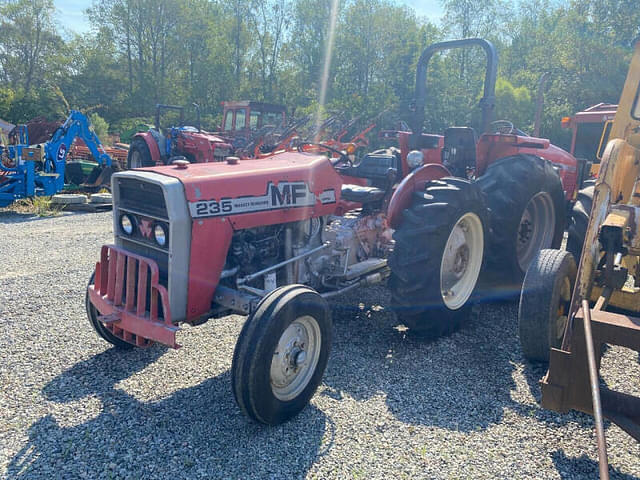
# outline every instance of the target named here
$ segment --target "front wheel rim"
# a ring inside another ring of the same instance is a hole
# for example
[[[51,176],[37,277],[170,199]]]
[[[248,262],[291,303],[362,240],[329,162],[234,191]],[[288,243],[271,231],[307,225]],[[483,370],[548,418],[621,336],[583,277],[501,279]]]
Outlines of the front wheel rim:
[[[456,310],[462,307],[473,293],[480,271],[483,259],[484,241],[482,222],[476,214],[469,212],[460,217],[451,231],[444,249],[441,262],[440,279],[441,296],[447,308],[451,310]]]
[[[552,347],[558,348],[561,344],[566,326],[568,322],[568,318],[571,298],[571,282],[569,277],[565,277],[561,280],[561,284],[558,299],[559,303],[557,308],[555,321],[552,325],[551,335]]]
[[[282,401],[291,401],[300,395],[311,381],[319,361],[322,338],[319,323],[314,317],[307,315],[298,318],[289,325],[282,334],[274,351],[270,368],[270,380],[272,391],[275,397]]]
[[[530,199],[525,208],[519,223],[516,240],[516,250],[518,262],[520,267],[523,272],[527,270],[537,252],[543,249],[551,247],[555,231],[556,215],[554,204],[550,194],[546,192],[539,192]]]

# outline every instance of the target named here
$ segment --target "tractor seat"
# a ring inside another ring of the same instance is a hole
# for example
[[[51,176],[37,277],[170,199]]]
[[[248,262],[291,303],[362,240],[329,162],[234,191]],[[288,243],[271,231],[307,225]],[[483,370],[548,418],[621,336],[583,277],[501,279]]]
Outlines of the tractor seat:
[[[394,150],[389,149],[385,150],[380,150],[367,154],[358,164],[347,167],[340,170],[341,174],[359,178],[366,179],[368,186],[363,186],[352,184],[343,185],[341,190],[342,196],[345,200],[351,201],[363,204],[367,204],[383,200],[395,182],[399,171],[398,167],[399,163],[398,159]]]
[[[362,186],[350,184],[342,185],[341,194],[342,198],[349,201],[365,204],[382,200],[384,198],[386,191],[376,187]]]

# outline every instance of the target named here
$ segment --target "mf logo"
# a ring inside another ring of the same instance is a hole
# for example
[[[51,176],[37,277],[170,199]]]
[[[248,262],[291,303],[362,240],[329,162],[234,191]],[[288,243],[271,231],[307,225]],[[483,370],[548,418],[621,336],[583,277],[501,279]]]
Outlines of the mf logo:
[[[140,226],[140,231],[143,237],[148,238],[146,239],[151,239],[151,235],[152,231],[151,226],[151,220],[145,219],[141,219]]]
[[[271,199],[271,203],[273,207],[282,206],[294,206],[300,204],[302,200],[306,199],[308,192],[307,185],[303,182],[292,183],[284,182],[280,182],[277,186],[271,183],[269,185],[269,191]]]

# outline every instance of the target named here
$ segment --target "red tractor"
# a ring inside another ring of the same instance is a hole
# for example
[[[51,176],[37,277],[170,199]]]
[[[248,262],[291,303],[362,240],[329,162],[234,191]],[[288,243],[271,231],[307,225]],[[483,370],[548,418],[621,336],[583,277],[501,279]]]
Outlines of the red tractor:
[[[492,45],[484,40],[470,39],[433,45],[424,52],[418,65],[416,116],[412,135],[403,137],[401,150],[391,148],[367,154],[355,165],[349,156],[336,152],[337,158],[303,151],[289,151],[263,159],[240,161],[233,157],[216,164],[177,164],[117,173],[113,177],[115,245],[104,245],[85,296],[89,321],[102,338],[120,348],[144,347],[157,342],[176,348],[176,333],[181,323],[196,325],[234,313],[248,316],[237,343],[232,364],[233,393],[242,412],[258,422],[277,425],[296,415],[308,402],[322,379],[331,344],[332,328],[329,299],[361,286],[388,283],[399,320],[416,333],[433,337],[453,331],[468,317],[486,255],[497,263],[506,277],[519,281],[538,249],[559,246],[563,234],[564,216],[563,187],[554,167],[541,155],[558,156],[568,162],[569,156],[551,147],[547,141],[503,131],[485,133],[478,138],[472,128],[459,127],[446,130],[440,157],[431,152],[441,143],[437,136],[421,134],[427,64],[435,51],[472,45],[482,47],[488,55],[485,95],[482,101],[483,130],[489,130],[498,55]]]
[[[281,105],[261,102],[249,101],[227,101],[222,102],[223,110],[223,119],[221,135],[228,139],[233,145],[235,149],[243,149],[255,136],[259,132],[268,127],[280,128],[285,126],[287,122],[285,107]]]
[[[222,161],[232,153],[232,146],[216,135],[207,132],[201,129],[200,120],[200,111],[197,104],[193,104],[197,115],[196,126],[186,126],[184,119],[185,108],[180,106],[166,105],[156,105],[155,127],[146,132],[136,133],[131,142],[127,158],[127,169],[169,164],[175,159],[185,159],[192,163],[205,163]],[[179,117],[177,126],[166,127],[160,126],[163,112],[177,112]]]
[[[562,127],[571,130],[572,134],[570,149],[570,153],[578,158],[584,158],[588,167],[586,175],[598,173],[600,161],[609,138],[609,134],[618,105],[605,103],[599,103],[583,110],[570,117],[564,117],[562,120]]]

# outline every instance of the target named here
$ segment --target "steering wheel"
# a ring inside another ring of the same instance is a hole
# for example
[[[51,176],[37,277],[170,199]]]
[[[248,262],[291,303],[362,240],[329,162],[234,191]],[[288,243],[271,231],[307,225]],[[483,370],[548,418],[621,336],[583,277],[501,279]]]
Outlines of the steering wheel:
[[[516,130],[513,123],[507,120],[497,120],[490,123],[490,130],[492,133],[503,134],[515,134]]]
[[[336,158],[331,158],[330,160],[333,166],[335,167],[342,163],[346,163],[350,166],[354,165],[348,155],[341,151],[335,148],[325,144],[309,142],[302,142],[297,146],[298,152],[304,152],[304,145],[308,145],[315,146],[319,147],[336,154],[340,157]]]

